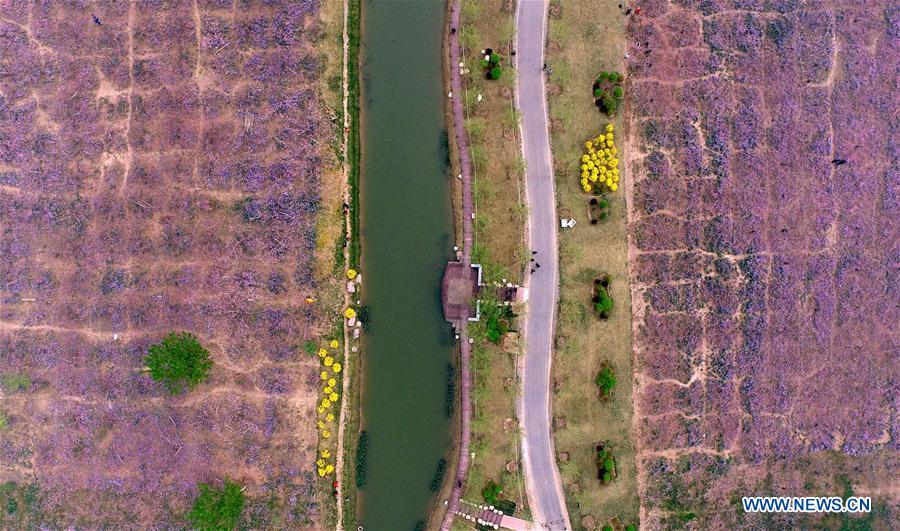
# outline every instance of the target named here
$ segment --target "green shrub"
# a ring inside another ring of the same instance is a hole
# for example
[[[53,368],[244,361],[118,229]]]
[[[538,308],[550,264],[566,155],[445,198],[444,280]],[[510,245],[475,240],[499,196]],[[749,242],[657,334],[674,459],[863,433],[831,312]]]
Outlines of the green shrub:
[[[602,96],[603,92],[602,89],[598,88],[594,90],[594,97],[598,98]]]
[[[636,527],[635,524],[629,524],[625,526],[625,531],[636,531]]]
[[[187,515],[193,529],[208,531],[218,531],[231,530],[235,528],[244,506],[244,496],[241,485],[226,479],[221,490],[204,483],[199,484],[200,493],[195,501],[191,512]]]
[[[615,86],[613,89],[613,94],[616,99],[621,99],[623,96],[623,90],[621,86]]]
[[[488,480],[486,485],[482,491],[482,495],[486,503],[490,505],[497,505],[499,499],[503,492],[502,486],[492,480]]]
[[[615,80],[613,80],[617,83],[622,83],[624,80],[624,75],[621,73],[617,72],[616,74],[615,72]]]
[[[311,355],[315,355],[317,351],[317,346],[315,341],[309,340],[304,343],[304,350],[307,354]]]
[[[440,488],[443,482],[447,467],[447,461],[443,458],[439,460],[435,474],[430,485],[430,492],[437,492]]]
[[[498,66],[494,67],[490,70],[490,78],[494,80],[500,79],[502,72],[501,68]]]
[[[497,509],[504,513],[505,515],[510,516],[514,515],[517,505],[513,500],[500,499],[495,505]]]
[[[490,56],[490,63],[494,64],[495,65],[499,65],[499,64],[501,60],[500,56],[496,53],[492,53]]]
[[[499,343],[502,336],[508,332],[508,322],[504,319],[498,316],[490,316],[487,321],[487,329],[486,334],[489,340],[495,343]]]
[[[617,110],[617,102],[615,98],[611,95],[605,92],[601,101],[605,112],[609,115],[614,115]]]
[[[609,397],[617,382],[615,372],[613,368],[609,366],[604,366],[600,371],[596,379],[596,384],[600,389],[602,397]]]
[[[609,296],[605,290],[601,290],[599,294],[600,300],[595,305],[595,309],[600,315],[607,314],[613,309],[614,305],[613,300]]]
[[[452,364],[448,362],[446,367],[445,378],[446,391],[445,396],[445,406],[444,410],[446,418],[450,419],[453,415],[455,406],[455,393],[456,387],[455,370]]]
[[[356,485],[358,489],[362,489],[366,486],[367,478],[367,463],[368,441],[368,435],[366,431],[361,431],[359,435],[356,457],[356,475]]]
[[[608,483],[614,479],[615,469],[615,462],[613,454],[605,447],[597,451],[596,464],[598,471],[598,476],[602,481],[604,483]]]
[[[10,394],[14,393],[20,390],[28,391],[31,388],[32,382],[29,376],[21,373],[7,373],[0,376],[0,383],[5,393]]]
[[[603,526],[602,531],[613,531],[613,527],[607,524]]]
[[[209,370],[213,365],[208,352],[191,333],[171,333],[159,343],[149,347],[149,353],[144,359],[153,379],[162,382],[171,394],[179,394],[185,387],[192,389],[207,379]]]
[[[481,69],[486,69],[490,67],[490,63],[488,60],[484,59],[480,61],[480,66],[483,68]]]

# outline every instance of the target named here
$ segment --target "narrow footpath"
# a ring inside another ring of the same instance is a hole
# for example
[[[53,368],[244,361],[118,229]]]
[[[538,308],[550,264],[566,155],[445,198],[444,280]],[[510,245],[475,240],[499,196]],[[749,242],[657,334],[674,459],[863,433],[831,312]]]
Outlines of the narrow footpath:
[[[459,27],[461,0],[454,0],[451,8],[450,61],[453,121],[455,137],[460,159],[460,170],[462,178],[463,203],[462,207],[463,237],[462,262],[464,266],[470,266],[473,238],[473,224],[474,208],[472,194],[472,168],[467,134],[465,128],[463,101],[464,90],[461,77],[461,50],[459,42]],[[458,331],[460,338],[461,410],[461,427],[458,464],[451,495],[441,526],[441,531],[449,531],[454,518],[460,507],[460,501],[470,462],[470,452],[471,392],[470,345],[464,320]]]

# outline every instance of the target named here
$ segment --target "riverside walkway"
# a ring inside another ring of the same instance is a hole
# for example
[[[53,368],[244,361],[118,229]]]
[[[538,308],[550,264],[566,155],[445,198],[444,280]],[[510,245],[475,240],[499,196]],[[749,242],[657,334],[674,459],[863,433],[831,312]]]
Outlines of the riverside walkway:
[[[462,175],[462,203],[463,231],[462,264],[467,267],[471,265],[471,253],[473,241],[473,226],[474,208],[472,194],[472,168],[467,134],[465,128],[463,88],[461,76],[461,49],[459,43],[459,27],[461,0],[453,0],[451,9],[450,62],[452,101],[452,110],[456,143],[460,159],[460,171]],[[458,463],[448,507],[441,524],[441,531],[449,531],[454,518],[460,507],[460,501],[470,462],[470,452],[471,392],[470,345],[467,333],[467,323],[463,319],[457,328],[460,339],[461,409],[461,426]]]

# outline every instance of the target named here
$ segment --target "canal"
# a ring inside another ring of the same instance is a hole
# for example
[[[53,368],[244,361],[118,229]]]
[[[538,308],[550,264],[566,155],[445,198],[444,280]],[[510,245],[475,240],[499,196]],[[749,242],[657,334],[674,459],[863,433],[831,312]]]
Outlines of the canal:
[[[364,0],[362,6],[361,196],[363,300],[369,311],[368,333],[364,335],[362,423],[369,436],[367,484],[360,493],[359,520],[367,531],[402,531],[414,529],[418,521],[426,519],[434,495],[429,488],[440,458],[447,458],[452,430],[445,413],[447,363],[451,361],[453,335],[440,310],[440,283],[444,265],[452,255],[453,242],[450,192],[442,138],[444,101],[441,54],[444,2],[433,0],[407,1]]]

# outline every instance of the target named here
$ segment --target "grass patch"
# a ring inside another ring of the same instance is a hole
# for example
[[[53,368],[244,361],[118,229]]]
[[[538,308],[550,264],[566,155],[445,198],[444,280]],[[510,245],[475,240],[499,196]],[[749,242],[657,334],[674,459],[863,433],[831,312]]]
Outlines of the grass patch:
[[[192,509],[187,516],[192,528],[204,531],[218,531],[231,530],[235,528],[243,510],[245,499],[241,485],[226,479],[221,490],[204,483],[199,484],[200,493],[196,499]]]
[[[32,383],[31,378],[27,375],[20,373],[5,373],[0,376],[0,385],[6,394],[11,394],[20,391],[26,391],[30,390]]]
[[[589,513],[599,522],[607,522],[617,516],[623,521],[637,521],[639,507],[633,446],[631,440],[632,405],[631,324],[631,298],[627,281],[612,282],[607,291],[615,306],[605,321],[595,318],[592,283],[598,272],[605,272],[615,279],[628,279],[625,186],[605,198],[603,223],[599,223],[599,198],[597,206],[598,224],[590,224],[588,198],[579,184],[579,167],[571,163],[581,157],[585,139],[593,138],[609,124],[609,119],[597,111],[591,89],[599,71],[620,70],[625,44],[624,16],[615,2],[561,1],[560,18],[551,18],[546,61],[551,68],[550,83],[560,87],[549,96],[550,113],[554,121],[551,136],[560,216],[573,217],[579,222],[574,229],[560,232],[560,299],[556,354],[552,374],[559,390],[553,398],[554,416],[566,416],[566,426],[554,431],[556,450],[569,454],[569,461],[560,465],[571,520],[574,525]],[[597,478],[596,449],[589,441],[608,441],[615,450],[616,480],[603,487]],[[615,391],[600,404],[585,399],[597,395],[597,376],[604,363],[615,368]],[[612,119],[620,138],[625,138],[621,111]],[[628,182],[628,168],[621,166],[622,179]]]

